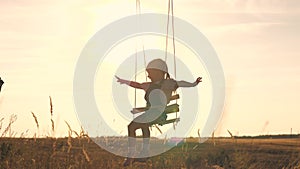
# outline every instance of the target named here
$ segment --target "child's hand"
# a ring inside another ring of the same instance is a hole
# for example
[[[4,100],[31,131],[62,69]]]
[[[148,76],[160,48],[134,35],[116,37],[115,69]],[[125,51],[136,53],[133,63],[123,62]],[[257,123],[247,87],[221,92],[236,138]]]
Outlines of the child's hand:
[[[197,84],[201,82],[202,82],[202,77],[198,77],[196,80],[196,82]]]
[[[121,83],[119,84],[123,84],[127,81],[120,78],[118,76],[114,76],[117,78],[117,82]]]

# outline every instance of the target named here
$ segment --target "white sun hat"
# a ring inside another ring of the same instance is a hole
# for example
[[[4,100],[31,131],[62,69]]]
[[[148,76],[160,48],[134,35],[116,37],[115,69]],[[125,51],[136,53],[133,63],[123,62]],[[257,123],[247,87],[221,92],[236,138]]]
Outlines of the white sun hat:
[[[151,69],[157,69],[162,71],[166,73],[168,73],[168,68],[166,62],[161,59],[155,59],[151,61],[150,61],[147,66],[146,69],[146,70]]]

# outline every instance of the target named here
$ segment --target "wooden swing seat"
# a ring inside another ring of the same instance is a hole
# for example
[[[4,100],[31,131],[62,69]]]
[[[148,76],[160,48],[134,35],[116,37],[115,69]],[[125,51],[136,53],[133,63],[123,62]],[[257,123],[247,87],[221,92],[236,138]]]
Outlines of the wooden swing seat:
[[[154,125],[157,124],[162,126],[163,125],[171,123],[178,122],[180,121],[180,118],[175,118],[167,120],[167,114],[169,114],[179,112],[179,106],[176,102],[175,104],[167,105],[163,113],[157,119],[150,123],[150,125]],[[141,107],[137,108],[133,108],[131,112],[132,113],[134,114],[143,112],[149,110],[150,107]],[[170,97],[170,101],[173,100],[179,99],[179,94],[177,94]]]

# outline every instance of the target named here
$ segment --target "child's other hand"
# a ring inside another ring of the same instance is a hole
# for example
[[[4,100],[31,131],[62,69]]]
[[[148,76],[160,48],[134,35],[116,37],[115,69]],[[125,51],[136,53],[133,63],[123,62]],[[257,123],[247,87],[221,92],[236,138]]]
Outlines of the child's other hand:
[[[202,82],[202,77],[198,77],[196,80],[196,82],[197,84],[201,82]]]
[[[122,79],[117,76],[114,76],[117,78],[117,82],[121,83],[119,84],[124,84],[125,82],[126,81]]]

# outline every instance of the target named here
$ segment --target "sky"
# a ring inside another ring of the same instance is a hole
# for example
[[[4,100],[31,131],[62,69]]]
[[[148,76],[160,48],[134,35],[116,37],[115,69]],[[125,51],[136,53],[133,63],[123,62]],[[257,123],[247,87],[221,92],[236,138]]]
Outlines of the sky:
[[[227,129],[235,135],[288,134],[292,131],[295,134],[300,133],[299,114],[300,106],[298,102],[300,79],[299,55],[300,33],[300,2],[293,0],[282,1],[278,0],[192,0],[180,1],[174,0],[174,15],[190,23],[202,32],[214,47],[222,65],[226,82],[226,98],[223,114],[215,131],[215,135],[228,136]],[[0,95],[0,119],[4,118],[1,133],[7,125],[12,114],[18,115],[12,129],[17,137],[24,132],[30,138],[37,130],[31,111],[37,116],[40,125],[39,136],[66,136],[68,130],[65,120],[69,123],[74,130],[80,130],[80,123],[77,118],[73,100],[73,79],[77,60],[82,50],[91,37],[104,26],[123,17],[136,14],[135,1],[131,0],[113,0],[109,1],[99,0],[46,1],[28,0],[0,0],[0,76],[5,82]],[[167,14],[167,1],[155,0],[141,0],[141,13],[160,13]],[[55,123],[55,133],[51,131],[49,95],[53,102],[53,119]],[[202,127],[195,126],[190,135],[197,136],[197,130]],[[153,39],[144,37],[145,44]],[[126,131],[127,124],[119,127]],[[196,69],[198,65],[191,65],[191,69]],[[132,50],[135,51],[136,46],[132,44]],[[205,82],[201,87],[205,92]]]

